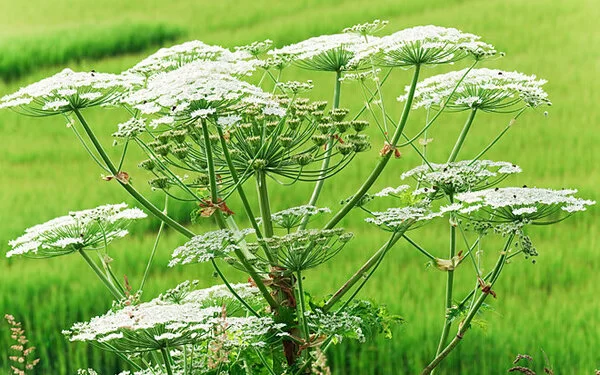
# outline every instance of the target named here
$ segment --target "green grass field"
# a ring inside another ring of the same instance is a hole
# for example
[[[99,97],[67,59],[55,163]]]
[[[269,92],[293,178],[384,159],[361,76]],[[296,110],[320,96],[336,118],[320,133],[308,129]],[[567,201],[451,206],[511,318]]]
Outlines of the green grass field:
[[[270,38],[280,45],[378,18],[391,20],[387,32],[414,25],[431,24],[454,27],[480,35],[508,55],[485,65],[516,70],[548,79],[547,89],[554,104],[548,116],[532,111],[523,116],[488,157],[518,163],[525,172],[506,183],[517,185],[578,188],[582,196],[598,201],[600,124],[600,86],[596,80],[600,73],[600,7],[595,0],[417,1],[378,0],[238,1],[123,1],[31,0],[27,2],[0,2],[0,46],[22,40],[100,23],[151,22],[179,25],[189,32],[186,38],[229,46]],[[540,254],[536,264],[516,257],[495,288],[499,298],[491,302],[495,311],[486,314],[487,328],[469,331],[465,341],[442,365],[439,374],[505,374],[516,353],[530,353],[540,362],[544,350],[557,374],[590,374],[600,366],[600,300],[598,292],[600,261],[597,221],[600,210],[596,207],[553,227],[535,229],[530,232]],[[20,235],[25,228],[73,210],[130,200],[116,184],[104,181],[61,118],[34,119],[0,111],[0,249],[7,250],[7,241]],[[11,313],[24,322],[29,337],[41,359],[37,374],[74,374],[79,367],[94,367],[103,374],[114,374],[117,362],[113,357],[88,346],[68,344],[59,332],[76,322],[106,312],[110,298],[81,259],[75,256],[48,260],[0,259],[0,313]],[[426,260],[404,243],[399,243],[361,295],[376,299],[407,320],[391,341],[380,339],[359,347],[349,342],[333,348],[330,362],[335,374],[416,374],[434,354],[443,315],[444,274],[423,266]],[[358,236],[334,261],[307,275],[307,288],[319,297],[332,292],[386,240],[385,234],[363,223],[361,215],[355,215],[343,223]],[[144,294],[147,299],[183,280],[195,277],[207,285],[216,282],[209,267],[193,266],[166,269],[171,250],[185,240],[174,232],[166,233]],[[117,271],[127,274],[134,284],[140,281],[154,238],[147,229],[156,229],[156,221],[135,226],[133,235],[112,245]],[[326,184],[321,202],[334,208],[340,199],[351,195],[376,162],[380,142],[373,131],[374,147],[369,153],[360,154],[344,172]],[[511,117],[482,115],[477,121],[460,157],[468,158],[507,124]],[[440,161],[452,145],[441,140],[456,137],[466,114],[445,114],[433,130],[432,159]],[[153,51],[73,64],[71,69],[120,72]],[[86,117],[109,146],[115,126],[127,116],[117,110],[91,110]],[[411,235],[441,257],[447,252],[445,226],[428,226]],[[306,202],[313,186],[305,183],[290,191],[272,188],[272,201],[276,209]],[[377,187],[399,184],[399,174],[417,164],[417,155],[407,148],[402,159],[392,160]],[[311,74],[290,69],[285,78],[316,80],[314,96],[330,100],[334,77],[325,73]],[[11,84],[0,84],[2,96],[63,68],[44,68]],[[7,373],[8,328],[0,323],[0,372]],[[342,88],[342,106],[356,108],[362,103],[351,84]],[[409,72],[395,72],[396,87],[388,86],[388,98],[400,94],[410,77]],[[132,157],[125,169],[146,192],[144,177]],[[409,121],[407,132],[412,135],[424,121],[424,114],[416,111]],[[187,207],[173,206],[175,217],[187,218]],[[426,76],[441,73],[441,68],[425,69]],[[458,276],[458,285],[463,285],[467,275]],[[242,277],[231,271],[232,279]]]

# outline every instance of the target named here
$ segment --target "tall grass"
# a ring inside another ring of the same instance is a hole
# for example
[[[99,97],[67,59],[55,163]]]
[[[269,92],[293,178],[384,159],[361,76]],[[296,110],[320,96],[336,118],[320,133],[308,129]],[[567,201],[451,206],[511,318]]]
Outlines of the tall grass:
[[[6,38],[0,41],[0,78],[7,80],[13,80],[40,68],[76,62],[86,59],[95,59],[142,51],[154,46],[161,45],[166,42],[175,40],[184,34],[182,27],[159,24],[134,23],[117,25],[85,27],[67,29],[46,35]]]
[[[488,158],[518,163],[526,172],[506,182],[517,185],[580,188],[582,196],[598,200],[600,123],[600,93],[591,78],[599,71],[598,48],[600,37],[593,22],[600,17],[600,9],[593,0],[573,2],[567,0],[446,1],[405,1],[374,0],[366,4],[359,0],[288,2],[265,0],[254,2],[185,1],[164,4],[154,10],[157,22],[179,22],[190,31],[189,37],[231,46],[269,37],[280,44],[377,18],[390,19],[390,30],[421,24],[438,24],[480,34],[508,55],[492,64],[503,69],[534,73],[549,80],[548,90],[554,103],[548,118],[534,111],[522,117]],[[443,364],[439,374],[493,374],[506,372],[516,353],[545,351],[557,373],[584,374],[600,367],[600,299],[596,297],[600,259],[598,247],[598,207],[547,230],[530,233],[541,254],[535,265],[521,259],[511,263],[495,288],[499,298],[491,302],[494,311],[486,312],[487,327],[470,331],[465,341]],[[4,251],[7,241],[18,236],[24,228],[70,211],[127,199],[118,186],[100,179],[100,171],[91,164],[62,119],[30,119],[0,111],[0,246]],[[68,344],[59,332],[75,322],[106,312],[108,296],[77,256],[47,261],[0,259],[0,314],[11,313],[22,322],[42,359],[37,374],[73,374],[76,367],[93,366],[103,374],[115,373],[115,357],[85,345]],[[330,360],[336,374],[412,374],[417,372],[433,354],[441,323],[444,274],[424,266],[424,260],[407,246],[399,244],[360,296],[375,298],[408,320],[391,341],[381,339],[360,347],[346,341],[332,350]],[[358,214],[341,224],[358,235],[323,271],[306,279],[314,283],[306,286],[321,297],[335,289],[385,240],[382,234],[366,226]],[[31,12],[34,34],[56,29],[59,23],[125,17],[147,22],[147,9],[141,0],[104,2],[102,6],[92,3],[90,13],[81,13],[71,1],[56,0],[49,12]],[[166,269],[170,251],[185,240],[170,231],[161,244],[144,297],[148,299],[186,278],[199,278],[205,286],[215,282],[210,269],[200,266]],[[154,223],[134,227],[135,235],[115,243],[112,253],[118,272],[139,283],[153,239],[146,232]],[[373,133],[373,151],[357,157],[347,170],[325,185],[322,200],[335,202],[350,195],[375,162],[380,139]],[[467,139],[463,157],[468,157],[494,134],[505,126],[510,117],[482,116]],[[457,136],[464,119],[460,114],[447,114],[428,136],[434,138],[430,155],[437,162],[449,151],[437,147],[437,139]],[[122,112],[90,111],[86,117],[108,146],[116,124],[127,118]],[[146,53],[74,64],[73,68],[118,72],[131,66]],[[399,175],[416,164],[418,157],[407,149],[402,158],[391,162],[378,187],[400,184]],[[272,188],[273,206],[305,203],[312,187],[299,183],[291,194]],[[443,227],[423,227],[423,245],[439,256],[446,253]],[[355,108],[362,104],[352,85],[343,85],[341,105]],[[125,168],[138,188],[143,189],[146,177],[136,167],[135,156]],[[409,76],[400,70],[396,75],[397,88],[389,86],[385,96],[392,99],[402,91]],[[406,128],[411,135],[423,123],[424,114],[416,112]],[[21,19],[9,19],[0,11],[0,18],[10,28],[24,27]],[[27,81],[0,85],[0,94],[8,93]],[[30,82],[52,74],[56,68],[33,72]],[[300,71],[288,71],[285,79],[306,79],[310,76]],[[186,218],[190,207],[172,207],[179,218]],[[314,92],[316,98],[331,99],[332,89]],[[26,2],[4,2],[1,6],[20,10]],[[0,330],[0,354],[7,344],[3,326]],[[331,75],[323,74],[312,78],[333,84]],[[0,355],[0,373],[6,369],[6,358]],[[439,69],[427,69],[425,75],[439,74]],[[32,0],[27,3],[43,6],[43,1]],[[233,272],[229,275],[236,281],[241,277]],[[493,243],[485,251],[494,252]],[[159,195],[152,197],[160,205]]]

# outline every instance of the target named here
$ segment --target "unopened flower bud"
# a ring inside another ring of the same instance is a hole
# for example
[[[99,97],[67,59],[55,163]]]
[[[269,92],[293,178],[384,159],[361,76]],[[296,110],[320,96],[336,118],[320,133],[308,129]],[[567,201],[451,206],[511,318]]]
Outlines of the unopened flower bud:
[[[316,134],[311,137],[311,139],[315,144],[316,145],[320,147],[321,146],[325,145],[328,141],[329,137],[327,135],[323,134]]]
[[[367,121],[361,120],[354,120],[356,121],[352,121],[351,124],[353,128],[356,132],[360,132],[365,130],[365,129],[369,127],[369,123]]]
[[[334,124],[336,128],[339,133],[345,133],[349,128],[351,124],[350,122],[346,121],[338,121],[340,122],[335,122]]]
[[[311,154],[307,153],[302,153],[304,154],[298,154],[293,157],[294,160],[298,165],[303,166],[308,165],[313,160],[313,156]]]
[[[168,178],[164,177],[160,177],[153,179],[148,182],[152,188],[157,189],[162,189],[160,190],[168,189],[170,185],[170,182]]]
[[[331,110],[330,113],[331,118],[335,121],[343,121],[346,116],[349,112],[349,110],[344,108],[335,108]]]
[[[149,159],[145,159],[147,160],[144,160],[138,164],[138,167],[151,171],[156,167],[156,165],[154,161]]]

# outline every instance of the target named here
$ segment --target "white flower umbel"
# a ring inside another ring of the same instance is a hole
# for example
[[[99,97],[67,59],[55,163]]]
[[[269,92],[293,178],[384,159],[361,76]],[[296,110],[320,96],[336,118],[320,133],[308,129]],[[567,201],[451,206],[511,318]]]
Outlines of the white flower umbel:
[[[9,242],[12,249],[5,256],[23,255],[30,257],[43,258],[63,255],[82,250],[93,249],[104,246],[105,242],[110,243],[113,239],[123,237],[128,233],[126,228],[133,220],[145,218],[147,214],[136,208],[127,208],[126,203],[111,205],[105,205],[92,209],[82,211],[72,212],[65,216],[59,217],[42,224],[27,229],[21,237]]]
[[[240,249],[239,244],[243,239],[243,237],[254,232],[250,229],[243,230],[239,233],[243,236],[239,237],[232,231],[223,229],[202,234],[194,237],[184,245],[179,247],[174,250],[169,266],[182,265],[192,263],[206,262],[216,258],[223,257],[233,251]]]
[[[270,317],[227,317],[228,311],[222,306],[203,306],[195,301],[176,303],[156,299],[151,301],[109,312],[104,315],[93,318],[88,322],[77,323],[63,333],[72,341],[90,342],[106,350],[117,351],[124,353],[136,353],[191,344],[204,344],[219,340],[221,344],[229,349],[253,346],[261,347],[267,345],[263,338],[275,330],[280,330],[284,325],[274,323]]]
[[[402,30],[390,35],[381,38],[360,51],[349,63],[353,66],[359,66],[373,62],[378,66],[393,67],[404,67],[416,65],[429,65],[451,63],[469,56],[479,59],[497,54],[492,45],[482,42],[479,36],[463,32],[456,29],[429,25],[427,26],[419,26]]]
[[[353,233],[346,232],[341,228],[334,229],[314,230],[299,230],[283,236],[276,236],[266,239],[259,239],[259,242],[267,246],[272,256],[272,261],[271,265],[292,272],[296,272],[315,267],[326,262],[339,252],[353,236]],[[250,244],[251,249],[257,248],[258,244]]]
[[[323,208],[319,208],[309,205],[304,205],[286,209],[275,213],[270,216],[273,224],[285,229],[289,229],[299,226],[304,218],[313,216],[324,213],[331,213],[330,209],[325,207]],[[258,223],[262,223],[262,218],[257,218]]]
[[[167,48],[162,48],[138,63],[127,71],[129,73],[139,74],[147,77],[155,74],[173,70],[195,61],[222,63],[224,67],[228,64],[242,63],[252,57],[250,53],[244,50],[240,50],[233,52],[220,46],[206,44],[200,41],[194,40]]]
[[[482,190],[474,192],[467,192],[456,195],[456,200],[462,202],[464,207],[459,211],[476,220],[484,220],[498,222],[531,222],[535,224],[546,224],[556,222],[575,212],[586,210],[586,206],[593,205],[594,201],[581,199],[574,196],[577,191],[568,189],[560,190],[537,188],[528,188],[508,187]]]
[[[193,62],[175,70],[166,73],[158,74],[150,78],[147,87],[136,91],[125,98],[124,102],[139,110],[145,116],[151,115],[169,122],[177,121],[178,122],[189,123],[204,119],[209,115],[218,117],[230,115],[234,108],[239,111],[241,106],[260,105],[269,115],[274,114],[280,116],[286,114],[271,95],[264,92],[258,87],[242,81],[230,75],[208,69],[206,65],[201,62]]]
[[[133,138],[142,133],[146,131],[146,125],[143,119],[132,118],[127,121],[123,123],[117,125],[118,130],[112,135],[116,138],[121,138],[126,139]]]
[[[418,182],[420,186],[424,186],[417,190],[414,194],[434,194],[441,191],[447,195],[452,195],[461,192],[479,190],[490,187],[495,185],[510,175],[522,172],[521,168],[514,164],[502,161],[478,160],[464,160],[447,164],[436,164],[432,163],[422,165],[406,172],[401,175],[401,179],[413,178]]]
[[[214,306],[224,306],[229,316],[239,312],[245,312],[244,308],[238,299],[230,290],[228,286],[224,285],[218,285],[202,289],[196,289],[199,282],[197,280],[191,281],[187,280],[173,288],[168,290],[155,299],[155,301],[178,303],[195,303],[205,307]],[[263,301],[259,289],[249,283],[241,283],[237,284],[230,284],[230,287],[234,290],[238,297],[243,299],[247,304],[257,307],[262,307]]]
[[[375,197],[387,197],[389,196],[398,197],[404,193],[405,193],[412,188],[408,185],[401,185],[395,188],[391,187],[387,187],[378,192],[373,195]]]
[[[47,116],[70,112],[75,109],[79,109],[96,106],[117,105],[123,93],[134,87],[143,83],[143,79],[133,75],[120,75],[92,72],[74,72],[69,69],[65,69],[61,72],[25,87],[12,94],[4,96],[0,101],[0,108],[11,108],[23,114],[33,116]]]
[[[519,110],[525,106],[536,107],[543,105],[551,105],[547,94],[542,88],[546,81],[538,78],[534,75],[527,75],[517,72],[508,72],[500,70],[483,68],[479,69],[473,69],[469,72],[462,70],[434,76],[417,83],[413,104],[414,108],[439,108],[447,102],[445,109],[456,111],[471,110],[475,109],[490,112],[513,112]],[[407,94],[398,98],[399,101],[406,101]],[[405,91],[409,93],[409,86]],[[460,84],[456,87],[461,79]]]
[[[422,224],[435,218],[444,216],[447,212],[457,211],[461,206],[458,204],[453,204],[441,207],[437,212],[431,209],[427,201],[423,201],[422,203],[404,207],[390,208],[382,212],[372,212],[373,217],[366,218],[365,221],[376,225],[385,231],[396,232],[405,231],[409,229],[415,228],[417,224]]]
[[[374,37],[368,37],[368,43],[364,36],[351,33],[340,34],[324,35],[307,39],[301,42],[270,51],[268,53],[276,58],[281,58],[289,60],[298,66],[305,69],[321,71],[341,71],[346,69],[350,60],[355,56],[356,52],[365,48],[369,44],[379,39]]]
[[[79,341],[92,342],[105,349],[129,353],[153,350],[198,342],[208,337],[215,318],[221,313],[221,307],[211,307],[207,308],[191,303],[180,304],[166,303],[157,303],[153,301],[133,306],[127,306],[120,310],[110,311],[104,315],[93,318],[88,322],[76,323],[70,330],[62,332],[72,341]]]

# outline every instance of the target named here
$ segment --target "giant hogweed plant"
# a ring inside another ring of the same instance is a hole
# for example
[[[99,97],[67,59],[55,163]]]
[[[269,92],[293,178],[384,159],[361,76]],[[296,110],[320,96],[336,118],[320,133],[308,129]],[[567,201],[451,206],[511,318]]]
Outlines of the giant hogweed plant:
[[[113,308],[105,314],[77,324],[63,332],[69,340],[87,342],[122,358],[130,367],[128,374],[299,374],[327,372],[324,352],[343,339],[366,340],[371,333],[382,332],[391,337],[390,325],[402,320],[374,302],[356,299],[360,290],[399,242],[405,242],[436,269],[447,274],[445,299],[440,307],[441,332],[437,349],[422,374],[430,374],[463,339],[491,295],[496,298],[496,283],[511,259],[534,257],[538,253],[526,231],[529,226],[554,224],[594,203],[574,196],[577,191],[495,186],[521,169],[510,162],[485,160],[485,155],[523,114],[550,105],[543,81],[532,75],[476,67],[501,54],[478,36],[450,28],[431,26],[414,27],[381,37],[375,36],[387,22],[377,21],[346,29],[343,33],[316,37],[274,50],[269,40],[229,50],[195,41],[162,49],[121,74],[63,71],[0,99],[0,106],[32,116],[65,116],[69,127],[107,179],[127,191],[145,211],[119,204],[72,213],[31,228],[13,242],[7,255],[41,258],[79,254],[114,298]],[[363,216],[366,223],[389,233],[389,237],[346,282],[320,302],[304,286],[305,271],[342,255],[345,246],[352,246],[352,234],[337,225],[350,213]],[[165,224],[189,239],[173,251],[169,267],[209,262],[223,283],[203,290],[190,280],[144,303],[141,294]],[[107,249],[114,239],[126,236],[128,223],[146,217],[146,211],[162,221],[144,276],[137,289],[113,272]],[[327,208],[321,193],[324,184],[362,153],[378,154],[378,160],[370,174],[342,204]],[[114,145],[122,154],[117,161],[109,156],[84,114],[89,107],[113,107],[132,116],[114,129]],[[467,161],[458,157],[480,112],[510,115],[508,125]],[[465,123],[445,161],[427,157],[428,132],[443,115],[465,117]],[[398,176],[404,183],[374,193],[371,188],[392,159],[399,157],[405,147],[420,155],[422,163]],[[272,212],[269,194],[269,184],[313,186],[305,205]],[[302,69],[331,75],[333,98],[331,103],[309,99],[313,82],[285,81],[286,70]],[[144,152],[146,159],[135,161],[152,176],[148,184],[165,195],[164,207],[156,207],[135,187],[145,174],[121,169],[132,146]],[[424,248],[408,232],[435,220],[448,222],[449,251]],[[216,223],[218,230],[197,234],[168,215],[167,202],[174,199],[196,203],[192,218]],[[390,101],[381,88],[392,83],[390,72],[399,68],[412,71],[412,81]],[[354,81],[366,103],[355,112],[341,106],[344,81]],[[422,68],[455,63],[460,60],[468,61],[467,68],[421,80]],[[470,293],[455,295],[455,272],[470,274]],[[248,283],[231,284],[221,268],[234,267],[248,275]],[[365,129],[375,126],[385,141],[373,149]],[[409,122],[411,112],[423,108],[428,114],[425,125]],[[485,237],[502,237],[504,246],[482,250]],[[390,207],[380,212],[370,206],[376,198]],[[399,121],[390,116],[389,108],[402,107]],[[315,225],[317,215],[329,217],[324,226]],[[230,207],[234,195],[241,207]],[[95,374],[90,368],[79,373]]]

